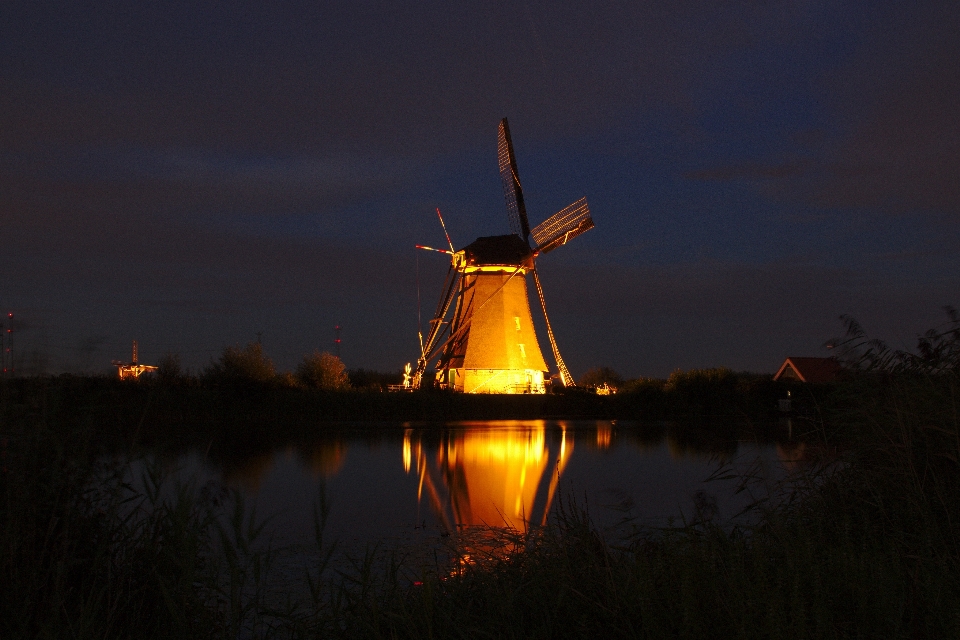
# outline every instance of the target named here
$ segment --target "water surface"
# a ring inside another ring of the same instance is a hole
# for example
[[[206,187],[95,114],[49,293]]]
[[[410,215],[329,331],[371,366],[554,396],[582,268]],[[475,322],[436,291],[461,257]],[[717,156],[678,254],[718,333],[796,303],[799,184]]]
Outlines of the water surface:
[[[564,421],[536,420],[441,423],[350,424],[318,426],[316,433],[277,448],[233,450],[228,443],[184,455],[176,462],[183,471],[237,490],[269,520],[268,529],[277,546],[308,545],[314,541],[313,514],[318,503],[329,506],[325,529],[327,539],[336,538],[345,550],[358,552],[375,544],[405,548],[431,545],[438,539],[476,528],[507,527],[522,531],[545,522],[561,503],[588,509],[592,521],[607,528],[625,522],[653,526],[689,520],[698,514],[721,520],[730,518],[785,475],[785,465],[796,451],[783,444],[735,441],[711,437],[709,429],[676,432],[670,425],[645,426],[625,421]],[[736,480],[704,482],[722,466],[754,474],[760,479],[747,491],[736,494]]]

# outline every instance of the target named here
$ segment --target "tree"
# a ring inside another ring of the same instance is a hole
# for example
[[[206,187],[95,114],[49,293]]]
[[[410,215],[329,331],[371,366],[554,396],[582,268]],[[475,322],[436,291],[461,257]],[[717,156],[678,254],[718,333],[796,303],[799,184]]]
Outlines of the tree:
[[[300,383],[312,388],[328,390],[342,390],[350,388],[350,382],[343,363],[338,357],[327,352],[314,351],[314,353],[306,356],[297,368],[296,377]]]
[[[242,349],[234,346],[226,347],[218,361],[212,364],[206,372],[209,377],[260,382],[271,382],[275,377],[276,373],[273,363],[263,352],[262,345],[258,342],[251,342]]]
[[[157,367],[157,376],[161,381],[170,383],[181,379],[184,376],[181,364],[181,360],[179,354],[166,353],[159,361]]]
[[[578,385],[585,387],[598,387],[606,383],[610,387],[617,389],[623,385],[623,378],[615,371],[608,367],[595,367],[590,369],[579,378]]]

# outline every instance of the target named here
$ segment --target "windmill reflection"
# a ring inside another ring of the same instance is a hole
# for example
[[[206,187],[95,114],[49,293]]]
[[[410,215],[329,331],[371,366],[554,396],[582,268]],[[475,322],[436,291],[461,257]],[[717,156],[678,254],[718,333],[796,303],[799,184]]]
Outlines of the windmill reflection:
[[[404,433],[403,462],[406,472],[419,474],[418,501],[426,500],[439,521],[448,532],[470,527],[495,527],[526,531],[529,524],[545,524],[561,476],[573,450],[573,437],[562,424],[559,430],[547,429],[543,421],[511,421],[453,430],[444,434],[438,443],[424,444],[424,433],[409,429]],[[548,482],[543,474],[549,470]]]

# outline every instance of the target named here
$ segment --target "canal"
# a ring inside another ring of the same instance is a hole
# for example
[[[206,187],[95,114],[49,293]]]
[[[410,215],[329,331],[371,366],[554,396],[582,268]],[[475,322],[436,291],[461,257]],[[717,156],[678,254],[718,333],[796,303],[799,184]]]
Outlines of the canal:
[[[700,516],[727,523],[752,501],[768,494],[785,475],[799,452],[789,441],[736,441],[711,437],[709,429],[675,431],[669,424],[651,425],[609,420],[529,420],[437,423],[395,423],[323,425],[315,434],[276,448],[255,450],[213,446],[183,454],[166,464],[179,476],[198,479],[202,485],[220,492],[236,491],[266,524],[264,532],[275,548],[306,549],[316,541],[315,515],[321,516],[325,544],[336,541],[339,553],[359,557],[371,548],[400,550],[414,555],[432,553],[458,539],[466,540],[480,530],[507,529],[523,532],[545,523],[561,509],[585,511],[596,526],[611,532],[689,522]],[[746,474],[754,479],[743,491],[741,479]]]

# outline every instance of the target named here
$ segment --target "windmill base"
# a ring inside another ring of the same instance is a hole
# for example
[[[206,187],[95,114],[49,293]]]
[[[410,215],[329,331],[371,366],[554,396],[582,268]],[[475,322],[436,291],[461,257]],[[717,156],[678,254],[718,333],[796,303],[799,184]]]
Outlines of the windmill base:
[[[447,373],[446,387],[450,389],[466,393],[515,394],[545,394],[544,371],[529,369],[461,369],[450,369]]]

